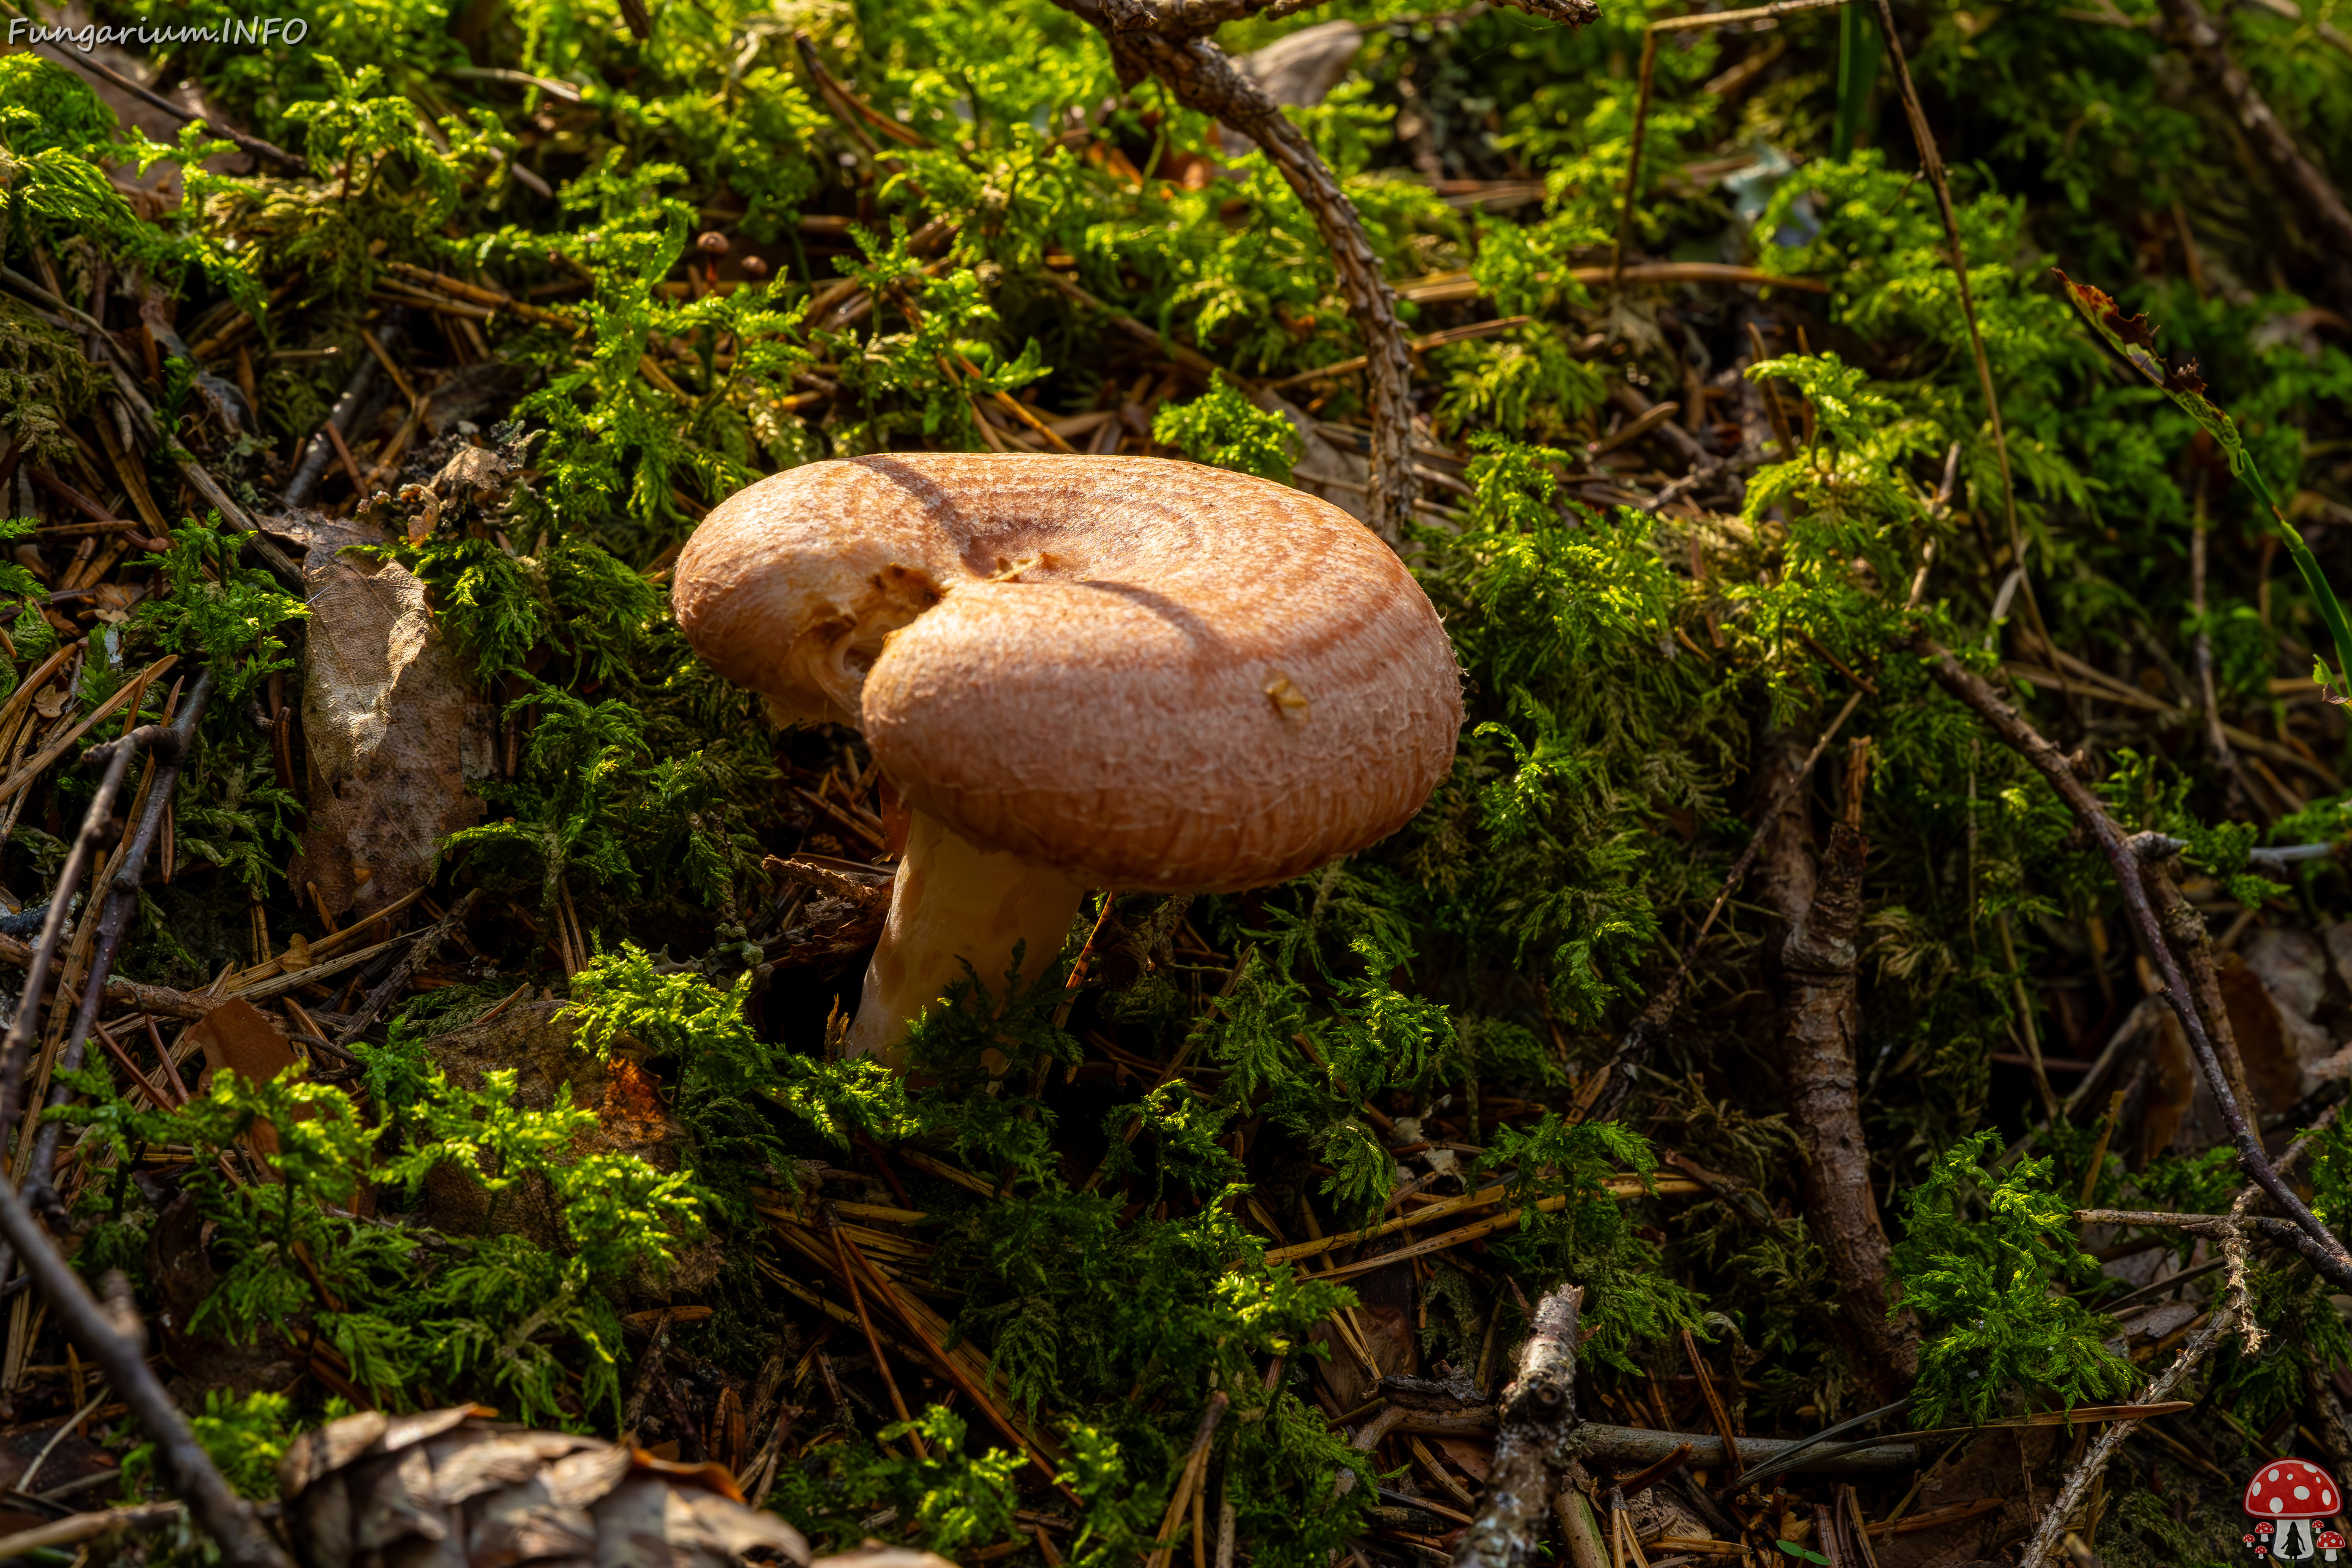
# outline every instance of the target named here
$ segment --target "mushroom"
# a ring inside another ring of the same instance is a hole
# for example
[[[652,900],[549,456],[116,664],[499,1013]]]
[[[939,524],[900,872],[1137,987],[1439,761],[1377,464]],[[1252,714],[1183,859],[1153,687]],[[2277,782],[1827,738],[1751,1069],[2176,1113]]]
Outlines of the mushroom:
[[[2328,1520],[2338,1510],[2338,1489],[2329,1473],[2305,1460],[2283,1458],[2263,1467],[2249,1482],[2242,1504],[2245,1512],[2262,1521],[2278,1522],[2274,1551],[2281,1559],[2298,1562],[2315,1556],[2316,1550],[2314,1521]]]
[[[730,247],[726,236],[719,231],[711,230],[701,233],[696,239],[696,245],[709,258],[706,267],[704,281],[714,289],[718,287],[719,258],[728,254]]]
[[[777,721],[855,724],[912,815],[888,915],[848,1037],[850,1049],[899,1067],[907,1026],[969,969],[992,989],[1001,984],[1020,944],[1027,977],[1052,963],[1087,891],[1228,892],[1283,881],[1380,840],[1412,816],[1450,768],[1462,716],[1459,668],[1431,604],[1398,558],[1364,526],[1332,505],[1263,479],[1152,458],[906,453],[815,463],[763,479],[715,507],[677,559],[673,604],[689,642],[723,677],[761,692]]]
[[[2331,1528],[2319,1535],[2318,1545],[2326,1562],[2333,1563],[2336,1561],[2338,1552],[2346,1547],[2345,1536]]]

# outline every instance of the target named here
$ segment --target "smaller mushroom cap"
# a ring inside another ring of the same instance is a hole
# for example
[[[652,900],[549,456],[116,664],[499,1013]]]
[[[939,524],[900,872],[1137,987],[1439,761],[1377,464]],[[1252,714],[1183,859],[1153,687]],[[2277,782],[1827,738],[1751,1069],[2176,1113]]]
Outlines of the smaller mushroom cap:
[[[768,263],[761,258],[754,254],[744,257],[739,264],[745,276],[757,279],[766,277],[770,269]]]
[[[702,232],[695,242],[700,249],[715,256],[723,256],[730,250],[730,243],[723,234],[714,230]]]
[[[2313,1519],[2332,1517],[2338,1510],[2339,1491],[2332,1477],[2316,1466],[2299,1459],[2283,1458],[2263,1466],[2248,1484],[2243,1501],[2244,1512],[2263,1519]]]

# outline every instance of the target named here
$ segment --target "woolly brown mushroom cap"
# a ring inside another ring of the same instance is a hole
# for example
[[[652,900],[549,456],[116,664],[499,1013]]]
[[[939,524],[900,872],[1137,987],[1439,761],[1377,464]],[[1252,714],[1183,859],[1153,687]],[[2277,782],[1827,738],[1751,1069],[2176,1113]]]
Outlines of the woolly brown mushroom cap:
[[[908,802],[976,843],[1123,890],[1223,890],[1276,882],[1381,839],[1410,819],[1450,767],[1462,715],[1458,668],[1433,607],[1392,552],[1340,510],[1279,484],[1185,463],[1144,458],[905,454],[814,464],[764,479],[715,508],[680,555],[673,600],[692,646],[726,677],[766,694],[777,717],[856,722]]]

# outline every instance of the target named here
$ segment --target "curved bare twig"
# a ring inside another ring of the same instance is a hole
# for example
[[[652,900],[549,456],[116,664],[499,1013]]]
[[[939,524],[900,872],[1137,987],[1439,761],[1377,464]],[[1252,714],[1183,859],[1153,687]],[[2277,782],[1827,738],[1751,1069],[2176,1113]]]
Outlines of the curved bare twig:
[[[1372,527],[1392,542],[1399,540],[1417,494],[1412,462],[1411,362],[1390,290],[1356,210],[1307,137],[1206,34],[1223,21],[1255,15],[1282,15],[1301,7],[1276,0],[1055,0],[1106,35],[1122,81],[1130,86],[1148,76],[1159,79],[1180,101],[1255,141],[1296,191],[1331,251],[1350,313],[1364,341],[1372,425],[1371,480],[1366,500]],[[1595,0],[1514,0],[1536,15],[1577,25],[1598,18]]]

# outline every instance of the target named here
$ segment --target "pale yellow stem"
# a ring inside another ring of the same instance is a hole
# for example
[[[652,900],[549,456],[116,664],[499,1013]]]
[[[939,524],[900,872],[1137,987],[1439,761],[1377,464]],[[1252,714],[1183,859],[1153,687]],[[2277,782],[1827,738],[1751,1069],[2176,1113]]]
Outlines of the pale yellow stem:
[[[1043,973],[1054,962],[1088,889],[1060,870],[1033,865],[1009,854],[985,851],[919,811],[912,818],[884,931],[866,974],[860,1007],[846,1037],[850,1057],[871,1055],[893,1069],[904,1067],[904,1039],[910,1023],[938,1003],[950,984],[965,977],[965,962],[1000,1001],[1016,943],[1025,944],[1021,967],[1024,984]]]

